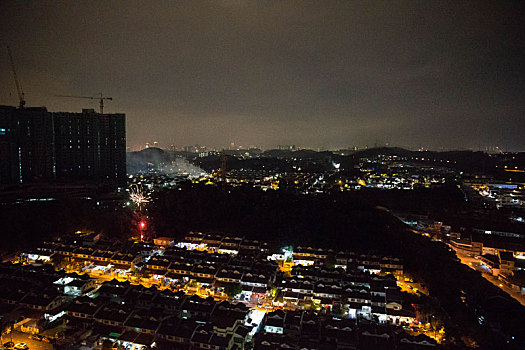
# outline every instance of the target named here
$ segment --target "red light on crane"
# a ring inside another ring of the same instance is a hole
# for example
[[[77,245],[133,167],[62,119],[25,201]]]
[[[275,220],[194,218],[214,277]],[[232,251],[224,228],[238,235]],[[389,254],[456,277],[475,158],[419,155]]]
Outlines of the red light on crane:
[[[143,221],[142,220],[139,224],[140,228],[143,229],[146,227],[146,223]]]

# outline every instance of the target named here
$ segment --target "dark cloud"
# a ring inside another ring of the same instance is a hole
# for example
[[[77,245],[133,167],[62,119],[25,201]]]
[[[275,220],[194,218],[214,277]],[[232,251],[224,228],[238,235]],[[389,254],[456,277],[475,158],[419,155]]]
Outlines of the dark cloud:
[[[5,1],[1,2],[0,43],[11,45],[29,105],[45,105],[52,110],[77,110],[84,106],[97,107],[95,102],[55,98],[56,94],[86,95],[102,92],[115,97],[106,110],[127,112],[128,145],[135,148],[147,141],[158,141],[163,145],[201,144],[222,147],[233,141],[237,144],[270,147],[280,144],[293,144],[310,147],[343,147],[387,142],[395,145],[458,148],[494,146],[515,150],[524,148],[525,113],[525,4],[520,1],[465,2],[445,1],[347,2],[315,1],[247,1],[106,2]],[[16,95],[7,57],[4,53],[0,58],[0,104],[16,104]]]

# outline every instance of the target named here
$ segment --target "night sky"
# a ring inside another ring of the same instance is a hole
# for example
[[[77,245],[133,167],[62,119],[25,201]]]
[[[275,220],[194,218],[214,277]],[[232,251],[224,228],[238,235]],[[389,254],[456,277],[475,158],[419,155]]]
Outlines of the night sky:
[[[159,141],[161,147],[201,144],[221,148],[231,144],[269,148],[287,144],[313,148],[343,148],[354,146],[393,145],[437,149],[476,149],[498,146],[505,150],[525,150],[525,2],[521,1],[294,1],[243,1],[101,2],[9,1],[0,1],[0,53],[0,104],[17,105],[17,96],[5,46],[11,46],[28,106],[46,106],[52,111],[79,111],[83,108],[99,108],[96,101],[59,98],[54,95],[91,95],[101,92],[115,99],[107,103],[105,112],[126,112],[128,146],[132,149],[141,148],[145,142]]]

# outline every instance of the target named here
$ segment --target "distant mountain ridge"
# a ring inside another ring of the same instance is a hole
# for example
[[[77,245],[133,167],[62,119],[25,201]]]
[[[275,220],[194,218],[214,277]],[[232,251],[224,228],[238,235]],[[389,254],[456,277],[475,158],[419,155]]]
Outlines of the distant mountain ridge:
[[[340,163],[340,170],[351,169],[365,158],[373,158],[380,155],[401,157],[408,161],[419,162],[430,165],[441,166],[452,166],[466,173],[479,173],[490,174],[497,178],[525,182],[525,173],[513,173],[507,172],[505,166],[511,169],[525,169],[525,152],[502,154],[489,154],[479,151],[462,150],[454,151],[413,151],[398,147],[379,147],[359,150],[320,151],[306,149],[292,150],[286,150],[274,149],[263,151],[257,149],[249,150],[225,150],[228,170],[237,169],[268,170],[281,172],[294,171],[291,160],[302,162],[300,166],[307,172],[314,172],[332,170],[332,163]],[[220,163],[220,156],[216,151],[205,157],[198,157],[196,153],[177,151],[168,151],[151,147],[140,151],[127,153],[127,168],[130,173],[172,162],[183,158],[208,171],[216,170]]]

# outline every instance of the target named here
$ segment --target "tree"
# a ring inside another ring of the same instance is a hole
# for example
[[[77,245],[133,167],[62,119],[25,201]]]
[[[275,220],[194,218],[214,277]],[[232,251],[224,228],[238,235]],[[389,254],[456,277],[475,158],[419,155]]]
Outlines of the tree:
[[[224,293],[230,298],[233,298],[242,292],[242,285],[239,283],[231,283],[233,284],[229,284],[225,285],[224,289]]]
[[[336,258],[334,254],[328,254],[325,260],[324,264],[326,267],[331,269],[334,268],[337,262]]]
[[[103,342],[102,349],[106,350],[104,349],[113,349],[113,342],[111,342],[111,341],[107,339]]]
[[[332,307],[332,314],[333,316],[341,318],[342,317],[345,315],[345,312],[343,308],[339,305]]]
[[[58,254],[54,254],[51,258],[52,265],[57,269],[65,269],[68,264],[68,260],[65,256]]]

